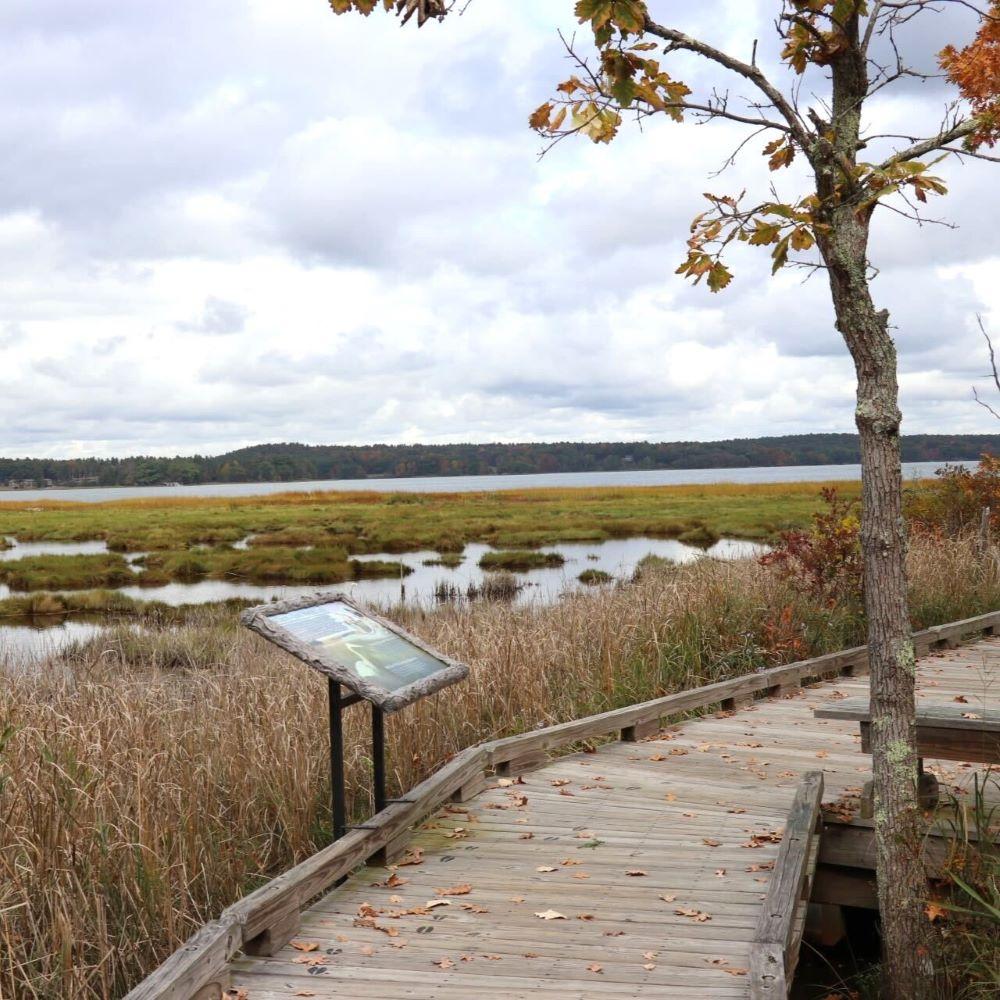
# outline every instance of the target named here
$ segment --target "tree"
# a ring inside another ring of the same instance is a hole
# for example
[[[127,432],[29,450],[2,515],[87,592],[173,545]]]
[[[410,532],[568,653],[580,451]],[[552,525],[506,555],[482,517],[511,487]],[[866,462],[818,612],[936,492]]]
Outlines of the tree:
[[[923,906],[927,885],[921,859],[914,715],[915,660],[906,599],[905,530],[902,512],[896,347],[889,331],[889,314],[874,304],[868,247],[873,217],[883,206],[917,219],[929,196],[946,193],[945,183],[930,171],[937,160],[949,155],[993,159],[986,152],[1000,137],[1000,0],[935,0],[774,0],[785,86],[778,86],[758,63],[756,41],[748,62],[654,18],[652,0],[576,0],[575,15],[592,30],[595,56],[588,58],[566,43],[577,70],[530,118],[530,126],[553,143],[580,134],[597,143],[611,143],[628,119],[643,122],[656,117],[736,122],[769,140],[762,149],[773,172],[803,161],[812,180],[796,200],[708,194],[707,209],[692,222],[687,256],[677,271],[719,293],[733,281],[725,253],[736,241],[770,248],[774,272],[792,263],[823,269],[828,278],[837,326],[855,363],[863,475],[861,531],[870,658],[878,883],[883,930],[885,995],[899,1000],[934,996],[934,970]],[[959,90],[960,99],[947,109],[944,126],[928,137],[877,136],[866,133],[865,107],[872,96],[908,78],[930,75],[907,64],[898,37],[903,26],[940,9],[949,2],[977,11],[981,22],[976,40],[965,49],[945,48],[939,67]],[[739,104],[725,93],[699,96],[667,70],[671,55],[690,53],[722,68],[749,91]],[[455,4],[437,0],[330,0],[334,11],[370,13],[378,6],[410,19],[444,18]],[[807,109],[798,102],[803,93],[823,94]],[[876,157],[865,151],[885,147]]]

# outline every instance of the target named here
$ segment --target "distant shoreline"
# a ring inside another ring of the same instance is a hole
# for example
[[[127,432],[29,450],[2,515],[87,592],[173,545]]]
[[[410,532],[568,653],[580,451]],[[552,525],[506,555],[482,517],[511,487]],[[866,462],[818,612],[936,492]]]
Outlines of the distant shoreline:
[[[468,476],[415,476],[411,477],[261,482],[226,482],[163,486],[56,486],[33,490],[0,488],[0,504],[53,501],[94,503],[133,499],[192,498],[244,498],[289,493],[327,492],[410,493],[482,493],[535,489],[614,488],[721,484],[855,482],[860,479],[860,464],[798,465],[588,472],[527,473]],[[942,465],[959,463],[971,467],[979,464],[970,460],[954,459],[903,463],[904,479],[930,478]]]

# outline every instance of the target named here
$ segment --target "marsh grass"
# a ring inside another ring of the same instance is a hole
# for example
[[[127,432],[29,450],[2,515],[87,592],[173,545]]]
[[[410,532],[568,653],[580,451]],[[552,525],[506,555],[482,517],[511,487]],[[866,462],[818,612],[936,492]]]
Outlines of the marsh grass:
[[[162,498],[97,504],[60,502],[0,503],[0,532],[25,541],[78,541],[103,538],[114,552],[180,551],[200,544],[219,548],[253,536],[251,547],[342,546],[351,554],[432,549],[443,553],[461,550],[467,542],[485,542],[501,548],[533,547],[565,541],[586,541],[646,534],[676,538],[686,533],[768,539],[784,528],[804,526],[818,506],[822,483],[725,484],[619,488],[547,489],[467,494],[295,493],[243,498]],[[838,483],[842,495],[858,495],[857,482]]]
[[[32,671],[0,670],[0,996],[17,1000],[86,1000],[119,996],[182,942],[198,926],[244,893],[321,847],[329,838],[325,685],[319,677],[234,623],[234,613],[205,608],[186,623],[143,633],[123,623]],[[387,725],[392,791],[409,788],[460,749],[475,742],[646,699],[794,658],[800,647],[774,641],[785,628],[811,653],[858,643],[864,625],[854,615],[814,604],[757,562],[701,561],[691,565],[651,567],[634,583],[577,594],[555,605],[460,604],[435,610],[395,609],[390,613],[435,646],[473,667],[469,680],[406,710]],[[995,561],[976,562],[973,544],[920,541],[911,554],[914,616],[918,626],[1000,607],[1000,579]],[[368,722],[361,705],[347,712],[349,799],[355,817],[370,812]]]
[[[507,550],[485,553],[479,561],[480,568],[487,571],[518,571],[522,572],[543,568],[557,568],[565,565],[565,558],[559,553],[528,550]]]

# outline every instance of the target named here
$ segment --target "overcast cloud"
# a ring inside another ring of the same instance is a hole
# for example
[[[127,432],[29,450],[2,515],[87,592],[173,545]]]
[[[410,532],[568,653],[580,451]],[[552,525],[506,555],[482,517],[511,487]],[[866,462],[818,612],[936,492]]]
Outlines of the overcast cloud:
[[[416,32],[387,17],[334,18],[323,0],[4,0],[0,14],[0,453],[46,455],[215,452],[263,441],[334,443],[493,440],[704,439],[853,429],[853,368],[834,328],[824,277],[787,273],[771,280],[766,254],[748,249],[734,255],[735,283],[719,296],[674,276],[702,191],[733,192],[770,183],[756,139],[729,173],[709,179],[744,135],[739,127],[654,124],[641,134],[629,129],[611,148],[565,141],[543,158],[525,118],[568,73],[556,29],[573,29],[570,0],[477,0],[463,17]],[[970,386],[986,369],[977,312],[1000,334],[999,169],[981,163],[943,166],[954,193],[931,208],[959,227],[920,227],[884,212],[875,239],[878,302],[891,310],[899,344],[905,432],[995,432],[996,422],[970,400]],[[651,0],[653,12],[745,55],[758,36],[764,63],[773,63],[773,0],[718,0],[697,5]],[[880,132],[934,127],[949,96],[942,83],[909,83],[871,108],[871,127]],[[970,17],[959,9],[915,24],[906,43],[926,67],[944,40],[969,37]],[[683,57],[677,69],[699,92],[727,82]],[[796,175],[779,177],[783,193],[795,194]]]

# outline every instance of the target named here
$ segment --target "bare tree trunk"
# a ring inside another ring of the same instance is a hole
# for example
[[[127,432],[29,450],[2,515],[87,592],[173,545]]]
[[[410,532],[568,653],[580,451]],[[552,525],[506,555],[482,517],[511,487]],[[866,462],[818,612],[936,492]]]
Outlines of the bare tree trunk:
[[[910,634],[905,567],[906,539],[903,520],[896,349],[888,330],[888,313],[875,311],[867,279],[868,221],[849,208],[832,216],[831,232],[823,247],[829,270],[838,327],[854,359],[858,382],[856,421],[860,436],[862,464],[862,511],[861,534],[865,579],[865,602],[871,670],[872,741],[878,886],[883,938],[884,996],[893,1000],[918,1000],[933,997],[934,981],[929,926],[922,908],[927,894],[926,874],[920,856],[923,823],[918,801],[918,772],[915,733],[915,656]]]
[[[820,139],[812,153],[820,202],[817,238],[828,272],[838,327],[854,360],[858,381],[856,417],[862,458],[862,505],[861,532],[870,666],[875,838],[883,950],[883,996],[889,1000],[931,1000],[934,994],[934,975],[929,924],[923,911],[928,886],[921,858],[922,818],[919,807],[915,720],[915,663],[907,601],[905,524],[903,520],[896,349],[888,330],[888,312],[875,309],[869,286],[868,247],[872,204],[866,205],[851,186],[860,143],[861,112],[869,87],[865,54],[859,43],[859,19],[856,14],[843,29],[850,44],[831,60],[833,92],[830,139]]]

